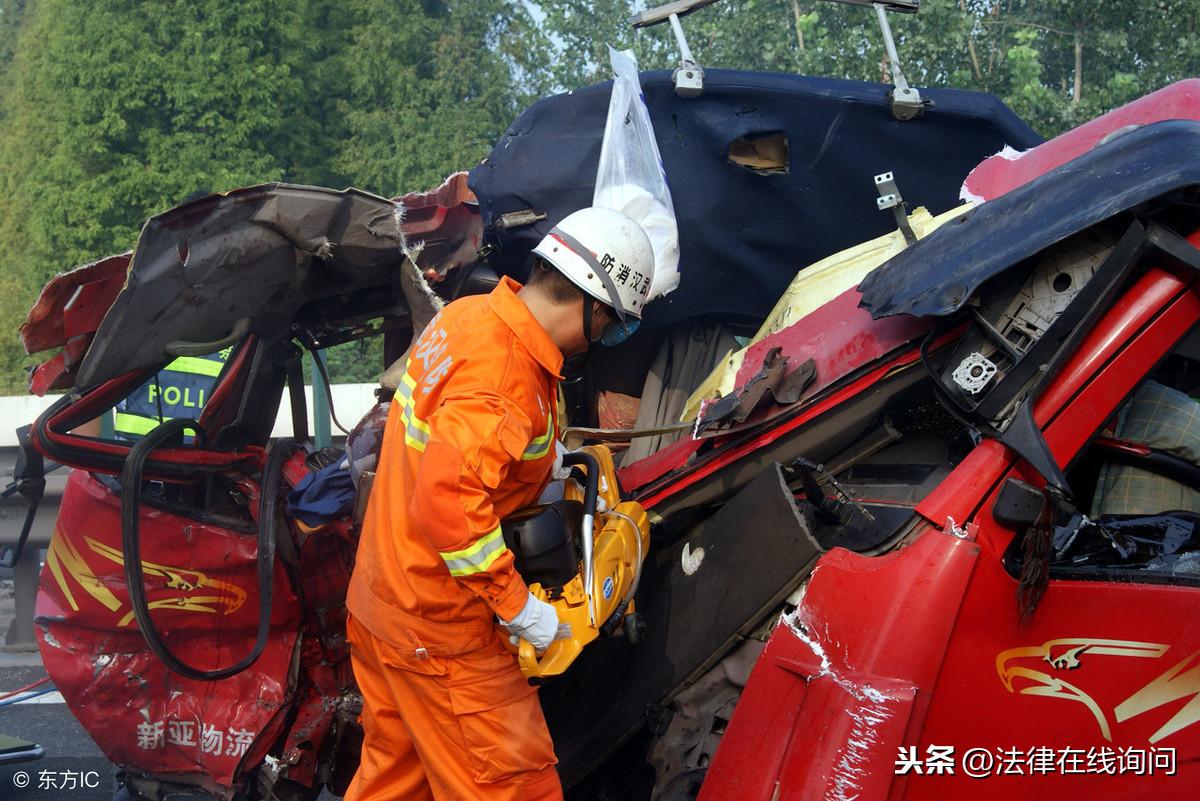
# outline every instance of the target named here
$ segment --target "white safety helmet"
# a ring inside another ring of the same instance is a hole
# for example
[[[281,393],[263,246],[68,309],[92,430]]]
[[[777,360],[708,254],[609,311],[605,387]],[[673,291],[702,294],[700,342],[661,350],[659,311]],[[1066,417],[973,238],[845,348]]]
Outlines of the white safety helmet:
[[[613,209],[590,207],[573,212],[556,225],[534,249],[534,253],[553,266],[588,295],[612,307],[626,330],[620,339],[626,338],[636,327],[642,316],[654,279],[654,252],[647,234],[635,220]]]

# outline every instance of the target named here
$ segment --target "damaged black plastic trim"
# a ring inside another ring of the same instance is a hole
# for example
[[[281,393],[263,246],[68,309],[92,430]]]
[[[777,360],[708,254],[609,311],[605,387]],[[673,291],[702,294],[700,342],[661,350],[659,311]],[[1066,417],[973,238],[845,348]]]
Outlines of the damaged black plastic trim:
[[[945,384],[941,377],[943,369],[932,364],[927,353],[928,338],[922,346],[921,361],[934,379],[938,399],[981,434],[997,439],[1027,461],[1054,488],[1069,498],[1072,493],[1065,474],[1058,465],[1032,415],[1033,404],[1083,338],[1106,310],[1146,253],[1155,248],[1200,273],[1200,253],[1181,236],[1154,221],[1142,222],[1135,219],[1086,285],[1061,314],[978,403],[969,403]],[[991,339],[991,325],[983,325],[984,333]]]
[[[1200,121],[1171,120],[1148,125],[1109,142],[1014,190],[980,205],[953,223],[945,225],[870,273],[861,283],[862,305],[876,318],[902,314],[918,316],[948,316],[959,310],[985,281],[1016,266],[1055,243],[1151,201],[1200,186]]]

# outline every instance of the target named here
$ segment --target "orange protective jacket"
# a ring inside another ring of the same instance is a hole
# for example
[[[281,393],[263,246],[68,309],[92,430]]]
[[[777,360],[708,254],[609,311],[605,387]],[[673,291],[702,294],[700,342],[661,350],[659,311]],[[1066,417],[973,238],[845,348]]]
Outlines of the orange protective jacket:
[[[538,500],[554,461],[557,420],[554,401],[563,355],[516,294],[521,285],[505,277],[489,295],[467,297],[451,303],[431,321],[411,350],[403,378],[390,408],[379,462],[346,601],[349,612],[376,637],[397,647],[424,649],[432,655],[451,656],[479,649],[496,639],[494,616],[511,621],[526,604],[528,590],[501,535],[500,520]]]

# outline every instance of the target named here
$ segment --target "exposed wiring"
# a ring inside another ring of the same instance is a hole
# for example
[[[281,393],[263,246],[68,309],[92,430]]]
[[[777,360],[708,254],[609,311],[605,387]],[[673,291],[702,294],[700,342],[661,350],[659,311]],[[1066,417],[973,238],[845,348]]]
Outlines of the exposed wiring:
[[[18,689],[10,691],[0,695],[0,701],[7,699],[11,697],[31,690],[50,681],[48,676]]]

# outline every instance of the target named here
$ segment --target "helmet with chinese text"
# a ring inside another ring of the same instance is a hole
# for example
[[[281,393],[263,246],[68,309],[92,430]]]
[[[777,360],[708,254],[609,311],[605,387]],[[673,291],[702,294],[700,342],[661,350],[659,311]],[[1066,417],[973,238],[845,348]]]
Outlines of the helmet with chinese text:
[[[639,223],[618,211],[597,207],[590,207],[573,212],[554,227],[533,250],[535,254],[554,267],[588,295],[612,307],[621,321],[631,317],[639,321],[653,285],[654,271],[654,253],[649,239]]]

